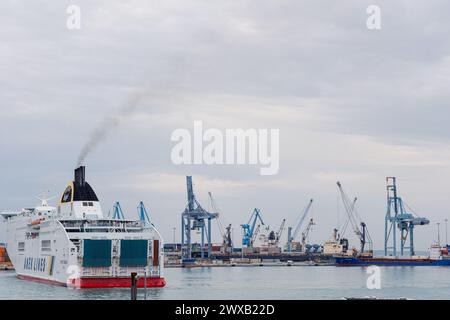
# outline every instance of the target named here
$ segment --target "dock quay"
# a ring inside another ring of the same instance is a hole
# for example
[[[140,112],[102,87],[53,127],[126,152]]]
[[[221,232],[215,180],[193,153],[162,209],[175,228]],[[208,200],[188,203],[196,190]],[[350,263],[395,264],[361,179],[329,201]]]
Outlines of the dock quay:
[[[12,264],[8,263],[3,263],[1,264],[0,265],[0,271],[3,271],[14,270],[14,266],[13,268]]]
[[[269,267],[284,266],[324,266],[335,265],[335,261],[332,255],[316,254],[285,254],[269,255],[253,254],[249,255],[233,254],[217,254],[213,255],[209,258],[204,259],[197,257],[189,259],[182,259],[179,253],[175,253],[166,253],[165,260],[165,266],[169,268],[184,267],[188,268],[203,267],[257,267],[261,267],[265,266]]]

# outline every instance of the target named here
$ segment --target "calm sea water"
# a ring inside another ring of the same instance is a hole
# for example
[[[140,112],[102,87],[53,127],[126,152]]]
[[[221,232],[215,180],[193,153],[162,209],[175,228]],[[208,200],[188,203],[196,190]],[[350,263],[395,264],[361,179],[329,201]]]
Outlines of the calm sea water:
[[[156,289],[147,289],[147,299],[341,299],[345,297],[353,297],[374,296],[388,298],[402,297],[414,299],[450,299],[450,267],[381,267],[381,289],[367,289],[366,284],[368,276],[364,267],[305,266],[297,267],[252,267],[196,268],[192,269],[172,268],[165,270],[168,285],[164,288]],[[0,299],[129,299],[130,295],[129,289],[70,289],[62,287],[25,281],[17,279],[13,271],[0,272]],[[144,289],[139,289],[139,298],[144,299]]]

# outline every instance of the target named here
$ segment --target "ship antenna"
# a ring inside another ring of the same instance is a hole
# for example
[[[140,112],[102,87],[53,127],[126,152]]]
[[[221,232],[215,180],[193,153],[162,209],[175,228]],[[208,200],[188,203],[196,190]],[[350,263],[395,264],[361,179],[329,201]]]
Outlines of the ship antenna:
[[[48,201],[52,200],[53,199],[57,197],[55,196],[49,196],[50,192],[48,190],[47,195],[47,197],[44,197],[46,196],[41,194],[41,195],[36,196],[34,197],[41,201],[41,206],[48,206]]]

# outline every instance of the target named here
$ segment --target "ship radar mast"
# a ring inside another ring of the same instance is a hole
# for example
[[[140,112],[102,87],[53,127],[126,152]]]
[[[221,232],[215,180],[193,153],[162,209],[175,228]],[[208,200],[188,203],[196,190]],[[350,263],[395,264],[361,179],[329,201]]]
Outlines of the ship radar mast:
[[[55,196],[50,196],[46,195],[48,196],[46,197],[41,194],[42,195],[35,196],[35,198],[39,200],[41,203],[41,207],[47,207],[49,206],[48,201],[52,200],[53,199],[57,197]],[[48,193],[49,195],[49,192]]]

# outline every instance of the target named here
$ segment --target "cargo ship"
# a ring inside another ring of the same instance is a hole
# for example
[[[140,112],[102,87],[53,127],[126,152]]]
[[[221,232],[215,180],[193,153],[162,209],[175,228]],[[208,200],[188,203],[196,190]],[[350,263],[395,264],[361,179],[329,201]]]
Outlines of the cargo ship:
[[[85,178],[85,167],[82,166],[75,170],[75,178],[67,186],[56,207],[49,206],[47,200],[43,200],[40,206],[33,208],[25,208],[18,212],[2,212],[7,251],[18,277],[22,279],[77,288],[110,288],[131,286],[131,273],[138,273],[138,287],[163,287],[166,283],[163,275],[164,265],[162,238],[154,225],[145,219],[130,220],[114,217],[105,217],[96,194]]]
[[[351,256],[335,256],[335,262],[337,266],[367,266],[371,265],[384,266],[450,266],[450,257],[448,253],[448,246],[442,247],[437,244],[433,244],[430,249],[430,256],[413,256],[397,257],[393,256],[367,257],[359,256],[355,257]]]
[[[427,225],[431,222],[428,218],[417,216],[406,204],[398,194],[396,177],[386,177],[387,203],[387,209],[385,219],[384,256],[374,256],[372,250],[364,251],[363,238],[361,241],[362,246],[360,251],[353,250],[344,254],[339,254],[335,255],[335,262],[337,266],[365,266],[369,265],[386,266],[450,266],[450,257],[448,253],[448,244],[444,247],[441,246],[439,240],[430,246],[430,251],[428,256],[419,256],[415,254],[414,241],[415,227]],[[398,243],[400,239],[400,252],[397,251]],[[407,249],[409,249],[409,255],[406,255]],[[359,233],[364,235],[364,232]]]

